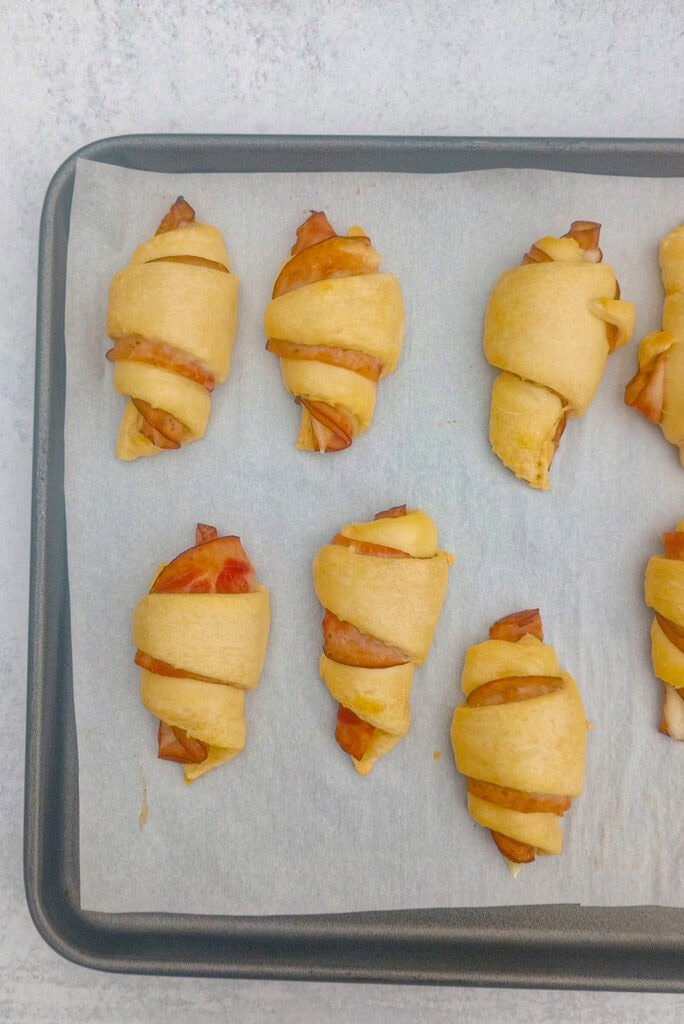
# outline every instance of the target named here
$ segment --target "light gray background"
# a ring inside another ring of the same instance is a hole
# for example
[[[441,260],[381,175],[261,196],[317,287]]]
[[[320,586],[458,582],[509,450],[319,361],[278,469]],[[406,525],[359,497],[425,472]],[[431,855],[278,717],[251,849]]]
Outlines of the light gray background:
[[[98,137],[131,132],[181,131],[681,137],[684,112],[684,13],[679,2],[514,2],[424,2],[224,3],[200,2],[98,3],[35,0],[30,6],[8,0],[0,13],[0,125],[3,247],[0,259],[0,339],[3,360],[0,378],[0,571],[5,590],[0,628],[0,708],[5,754],[0,790],[4,827],[0,834],[0,1021],[154,1023],[191,1015],[206,1021],[347,1021],[362,1017],[380,1022],[514,1019],[522,1024],[563,1018],[568,1022],[680,1021],[684,1015],[684,997],[666,996],[327,985],[111,977],[75,968],[50,951],[34,931],[25,906],[21,870],[21,836],[36,259],[40,205],[52,172],[74,149]]]

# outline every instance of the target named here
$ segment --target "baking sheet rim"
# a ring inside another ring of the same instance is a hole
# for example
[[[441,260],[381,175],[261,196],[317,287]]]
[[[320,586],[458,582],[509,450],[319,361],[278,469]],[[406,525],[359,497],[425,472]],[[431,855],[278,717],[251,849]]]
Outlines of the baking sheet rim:
[[[29,908],[39,932],[56,951],[79,964],[112,971],[225,976],[446,983],[684,991],[682,912],[669,908],[500,907],[276,918],[251,918],[148,914],[108,915],[82,912],[79,907],[77,754],[70,688],[59,695],[58,677],[69,680],[68,588],[63,491],[63,453],[54,422],[63,418],[64,297],[66,250],[68,223],[76,160],[84,157],[128,167],[173,158],[184,167],[152,166],[140,168],[189,172],[239,169],[202,165],[206,158],[255,161],[252,170],[273,170],[272,157],[303,162],[308,170],[347,170],[370,157],[373,170],[382,170],[383,159],[409,159],[408,170],[437,173],[491,166],[537,166],[599,174],[582,165],[599,155],[610,158],[673,159],[684,172],[684,140],[509,139],[429,137],[131,135],[99,140],[76,151],[57,170],[47,190],[42,216],[38,294],[26,753],[24,874]],[[62,821],[56,864],[50,864],[46,824],[49,815]],[[213,954],[189,959],[183,940],[201,945],[214,940]],[[53,577],[55,546],[59,541],[65,576]],[[46,751],[55,748],[53,729],[63,725],[55,757],[48,762]],[[63,645],[65,663],[56,666],[49,654]],[[57,791],[64,813],[49,804]],[[667,176],[676,173],[669,165],[657,168]],[[606,173],[626,173],[621,163]],[[516,935],[506,926],[506,918],[518,928]],[[447,155],[449,166],[433,166]],[[335,167],[341,153],[347,166]],[[137,939],[142,953],[133,956]]]

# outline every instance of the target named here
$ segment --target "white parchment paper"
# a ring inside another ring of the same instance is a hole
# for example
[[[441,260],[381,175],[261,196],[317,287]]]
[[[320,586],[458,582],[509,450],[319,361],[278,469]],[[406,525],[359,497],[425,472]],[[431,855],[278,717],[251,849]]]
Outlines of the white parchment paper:
[[[684,515],[684,472],[659,431],[623,404],[623,389],[635,370],[638,339],[660,325],[662,294],[657,263],[658,240],[684,218],[684,182],[503,170],[438,176],[334,173],[165,176],[80,161],[76,175],[68,253],[67,328],[66,488],[75,698],[79,753],[81,899],[86,910],[249,914],[335,912],[426,907],[551,903],[684,905],[681,808],[684,746],[658,735],[661,689],[652,676],[649,649],[650,613],[642,601],[647,557],[661,550],[660,534]],[[611,357],[598,397],[584,419],[570,422],[552,469],[553,491],[538,493],[516,480],[489,451],[487,432],[492,371],[481,353],[482,316],[492,284],[540,236],[565,232],[573,219],[600,220],[605,259],[616,267],[624,296],[639,304],[635,341]],[[486,638],[490,623],[513,610],[540,606],[547,638],[580,685],[594,730],[590,736],[586,791],[564,819],[565,849],[560,857],[540,858],[514,881],[486,831],[471,821],[450,748],[449,729],[466,648]],[[363,779],[334,741],[336,707],[318,676],[322,613],[313,592],[310,561],[341,525],[403,501],[431,512],[440,527],[441,545],[458,556],[431,658],[415,677],[412,729],[402,743]],[[130,463],[117,462],[113,448],[125,402],[113,389],[105,324],[109,282],[181,192],[203,220],[221,227],[242,283],[239,331],[231,379],[215,392],[208,436],[178,452]],[[159,565],[192,544],[198,520],[239,535],[272,597],[273,622],[268,657],[259,690],[247,696],[248,744],[239,758],[188,788],[178,766],[156,760],[156,723],[140,703],[130,618]],[[278,360],[264,350],[263,310],[297,227],[309,209],[324,209],[339,231],[362,224],[403,284],[407,310],[406,348],[397,373],[380,385],[374,426],[345,453],[324,457],[295,450],[299,412],[281,384]]]

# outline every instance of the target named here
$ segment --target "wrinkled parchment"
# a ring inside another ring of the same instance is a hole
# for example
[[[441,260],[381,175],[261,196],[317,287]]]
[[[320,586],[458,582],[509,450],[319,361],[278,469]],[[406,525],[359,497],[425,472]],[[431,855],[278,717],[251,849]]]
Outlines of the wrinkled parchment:
[[[652,678],[649,653],[650,614],[642,599],[647,558],[684,513],[684,471],[658,431],[622,403],[623,389],[635,370],[638,338],[660,326],[662,294],[657,264],[657,244],[684,216],[684,182],[508,170],[437,176],[335,173],[164,176],[81,161],[78,166],[68,250],[66,480],[75,698],[79,755],[82,906],[92,910],[254,914],[547,903],[684,905],[681,804],[684,746],[659,736],[660,686]],[[635,341],[612,357],[598,396],[586,417],[569,424],[552,471],[553,491],[539,494],[515,479],[490,452],[486,434],[493,372],[481,353],[482,317],[491,285],[540,235],[563,233],[574,218],[600,220],[605,258],[616,267],[624,296],[639,303]],[[490,622],[518,608],[541,607],[548,640],[580,684],[591,722],[586,792],[564,819],[566,846],[561,857],[539,859],[514,882],[487,833],[471,821],[448,739],[465,649],[486,637]],[[310,561],[341,525],[402,502],[428,510],[439,524],[441,544],[458,557],[432,655],[415,677],[412,731],[367,779],[360,777],[334,741],[336,707],[318,676],[321,610],[313,594]],[[206,221],[221,227],[243,288],[232,378],[215,392],[207,438],[176,453],[119,463],[113,449],[125,400],[112,387],[112,366],[105,361],[108,283],[181,192]],[[272,598],[273,620],[268,658],[259,689],[247,696],[248,745],[234,762],[187,788],[179,766],[156,760],[156,723],[140,703],[131,632],[131,614],[160,564],[191,544],[198,520],[240,536]],[[296,451],[299,411],[281,385],[278,360],[264,350],[263,310],[297,227],[309,209],[324,209],[340,232],[361,223],[403,284],[407,310],[406,351],[396,374],[380,385],[374,426],[349,451],[329,458]]]

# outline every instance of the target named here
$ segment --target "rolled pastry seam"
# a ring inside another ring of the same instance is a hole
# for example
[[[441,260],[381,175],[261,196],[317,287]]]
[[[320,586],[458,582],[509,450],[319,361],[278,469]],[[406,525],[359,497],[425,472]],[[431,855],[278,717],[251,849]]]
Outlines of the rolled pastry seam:
[[[626,387],[625,401],[650,421],[659,425],[666,439],[679,449],[680,464],[684,467],[684,224],[661,240],[659,260],[665,294],[661,331],[647,335],[639,346],[639,370]]]
[[[292,395],[309,397],[316,396],[315,401],[320,401],[332,406],[338,405],[344,407],[355,419],[359,433],[364,432],[372,423],[376,402],[377,384],[346,368],[310,361],[281,358],[281,374],[286,387]],[[307,409],[302,408],[302,420],[310,419],[310,414]]]
[[[269,632],[269,593],[265,587],[257,585],[258,589],[251,593],[230,594],[194,593],[152,593],[142,598],[134,612],[133,633],[136,646],[154,658],[190,672],[222,681],[240,689],[251,690],[257,686],[262,672]]]
[[[326,545],[317,556],[314,565],[316,592],[321,603],[339,619],[350,623],[363,633],[377,638],[387,645],[400,648],[418,665],[422,665],[427,657],[434,637],[446,592],[450,562],[447,552],[436,551],[432,558],[394,559],[356,553],[355,549],[336,545]]]
[[[117,455],[124,460],[155,454],[167,448],[176,448],[205,436],[211,404],[209,395],[216,383],[223,383],[230,374],[232,351],[236,335],[239,280],[231,271],[228,254],[220,230],[194,220],[194,211],[180,197],[160,226],[160,232],[135,250],[128,267],[115,275],[110,289],[108,313],[108,333],[116,345],[107,355],[116,365],[115,387],[132,399],[124,414],[117,444]]]
[[[651,651],[654,674],[663,682],[663,714],[660,731],[676,740],[684,740],[684,519],[677,524],[676,532],[664,535],[666,555],[651,557],[647,566],[645,581],[645,603],[654,610],[656,614],[651,629]]]
[[[158,403],[157,407],[162,408],[169,412],[183,424],[183,443],[199,439],[204,435],[209,415],[211,403],[209,393],[200,384],[167,370],[147,364],[122,360],[115,363],[114,376],[114,385],[121,394],[128,395],[134,390],[137,398],[150,404]],[[136,409],[131,401],[128,408]]]
[[[246,743],[245,692],[257,687],[265,660],[270,623],[269,592],[254,580],[254,572],[238,538],[213,536],[202,543],[199,531],[211,529],[198,526],[198,543],[159,572],[149,594],[142,598],[134,612],[133,631],[141,672],[141,697],[146,708],[160,720],[160,757],[182,761],[188,783],[236,756]],[[164,751],[162,728],[169,727],[181,745],[179,757]],[[200,742],[191,746],[190,756],[184,748],[187,740]]]
[[[630,339],[635,319],[635,306],[618,298],[619,288],[613,268],[602,263],[597,243],[600,226],[589,222],[574,222],[568,236],[561,239],[545,238],[535,244],[523,265],[505,272],[493,288],[485,315],[484,350],[489,363],[503,371],[493,388],[489,438],[496,455],[521,479],[538,489],[549,489],[548,472],[567,418],[584,415],[595,396],[610,352]]]
[[[223,748],[234,752],[233,756],[244,748],[246,740],[246,728],[244,710],[245,691],[229,685],[219,685],[190,678],[174,678],[163,676],[141,669],[141,694],[144,705],[153,714],[170,725],[182,728],[191,736],[200,739],[210,747]]]
[[[432,643],[447,590],[449,568],[454,557],[439,549],[437,529],[431,517],[421,510],[406,511],[403,506],[370,522],[344,525],[333,544],[325,546],[316,557],[313,568],[315,591],[326,611],[324,653],[320,662],[321,676],[333,697],[346,712],[338,712],[337,738],[361,774],[368,774],[380,758],[390,751],[409,730],[411,718],[410,696],[416,666],[424,663]]]
[[[368,668],[339,664],[323,654],[320,661],[321,676],[332,696],[337,702],[352,711],[357,717],[373,726],[374,730],[369,745],[360,759],[352,757],[354,765],[360,774],[368,774],[379,758],[390,751],[409,730],[411,719],[410,699],[415,667],[411,662],[405,664],[383,668]]]
[[[562,832],[558,819],[584,787],[587,726],[582,700],[574,679],[560,668],[555,650],[530,633],[516,639],[491,639],[471,648],[466,655],[461,685],[468,702],[456,708],[450,730],[457,769],[469,779],[468,809],[475,820],[489,829],[511,866],[534,859],[535,854],[558,854],[562,848]],[[538,632],[541,636],[541,621],[537,615]]]
[[[561,398],[548,388],[521,379],[507,372],[501,372],[493,383],[490,420],[490,442],[494,452],[517,476],[536,488],[545,490],[550,488],[548,474],[560,437],[565,425],[565,409]]]
[[[562,829],[557,816],[553,814],[536,812],[524,813],[497,805],[468,794],[468,809],[474,820],[493,831],[512,837],[518,842],[533,847],[540,855],[556,855],[562,851],[563,841]]]
[[[305,450],[332,451],[347,448],[372,424],[378,380],[395,371],[403,348],[404,324],[403,296],[397,276],[378,271],[382,260],[360,228],[353,227],[347,236],[337,236],[323,213],[315,213],[298,229],[298,241],[275,283],[273,298],[265,312],[267,347],[280,357],[284,385],[302,407],[302,418],[297,447]]]

